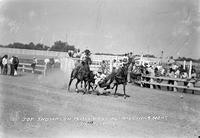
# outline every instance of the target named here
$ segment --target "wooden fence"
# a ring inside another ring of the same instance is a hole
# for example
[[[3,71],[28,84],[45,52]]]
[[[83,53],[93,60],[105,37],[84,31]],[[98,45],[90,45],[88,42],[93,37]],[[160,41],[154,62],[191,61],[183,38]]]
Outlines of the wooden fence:
[[[195,85],[197,81],[192,79],[189,80],[185,79],[174,78],[166,77],[162,77],[146,76],[142,76],[140,81],[136,82],[138,83],[142,86],[141,87],[145,86],[145,84],[149,84],[151,89],[153,89],[155,85],[156,86],[161,86],[168,87],[172,87],[174,91],[177,91],[179,89],[188,90],[192,90],[193,95],[195,90],[196,91],[200,92],[200,87],[196,87]],[[174,82],[174,84],[169,84],[164,82],[168,82],[170,80]],[[187,86],[183,86],[184,82],[188,83],[187,84]]]
[[[22,70],[22,72],[29,71],[31,71],[32,73],[33,69],[34,68],[32,68],[30,63],[20,63],[18,69]],[[45,76],[47,71],[47,66],[45,65],[36,65],[36,69],[35,67],[34,71],[42,74]]]

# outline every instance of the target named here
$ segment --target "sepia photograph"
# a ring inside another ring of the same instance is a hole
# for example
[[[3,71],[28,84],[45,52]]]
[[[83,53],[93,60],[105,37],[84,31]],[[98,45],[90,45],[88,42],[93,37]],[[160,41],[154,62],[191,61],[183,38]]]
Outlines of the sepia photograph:
[[[0,0],[0,138],[200,138],[200,0]]]

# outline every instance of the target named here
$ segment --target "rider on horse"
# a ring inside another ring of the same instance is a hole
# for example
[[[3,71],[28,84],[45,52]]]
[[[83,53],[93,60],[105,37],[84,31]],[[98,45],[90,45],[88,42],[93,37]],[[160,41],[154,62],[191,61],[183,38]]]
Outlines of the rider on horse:
[[[92,61],[90,57],[91,53],[89,50],[85,50],[83,54],[81,55],[80,59],[81,63],[78,65],[77,66],[75,69],[74,74],[75,72],[74,76],[75,76],[80,72],[84,72],[82,71],[86,72],[84,71],[89,72],[90,70],[89,64],[90,66],[92,62]]]

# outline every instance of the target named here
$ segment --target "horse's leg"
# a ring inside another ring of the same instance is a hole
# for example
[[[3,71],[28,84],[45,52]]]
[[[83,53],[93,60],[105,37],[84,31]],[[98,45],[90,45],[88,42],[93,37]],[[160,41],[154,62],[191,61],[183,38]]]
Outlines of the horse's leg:
[[[70,78],[70,80],[68,86],[68,91],[70,91],[70,87],[73,80],[73,78]]]
[[[118,84],[115,84],[116,88],[115,86],[115,92],[114,94],[115,96],[118,88]]]
[[[81,83],[81,87],[82,89],[83,82],[82,80]]]
[[[78,85],[80,81],[78,78],[75,86],[76,88],[75,90],[78,94]]]
[[[123,85],[124,97],[125,98],[126,98],[126,94],[125,89],[126,85],[124,83]]]
[[[117,85],[114,83],[112,88],[110,89],[115,89],[113,88]]]
[[[87,81],[84,80],[84,93],[82,94],[86,94],[87,90]]]

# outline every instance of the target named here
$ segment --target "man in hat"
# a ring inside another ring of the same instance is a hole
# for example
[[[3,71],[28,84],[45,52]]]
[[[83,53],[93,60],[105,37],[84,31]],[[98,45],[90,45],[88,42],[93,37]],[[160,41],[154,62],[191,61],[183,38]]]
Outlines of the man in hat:
[[[89,65],[92,63],[90,56],[91,54],[89,50],[85,50],[82,54],[80,58],[80,62],[75,68],[75,70],[73,76],[75,76],[82,70],[84,70],[88,72],[90,71]]]

